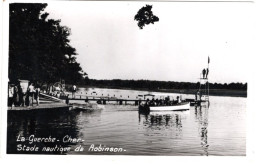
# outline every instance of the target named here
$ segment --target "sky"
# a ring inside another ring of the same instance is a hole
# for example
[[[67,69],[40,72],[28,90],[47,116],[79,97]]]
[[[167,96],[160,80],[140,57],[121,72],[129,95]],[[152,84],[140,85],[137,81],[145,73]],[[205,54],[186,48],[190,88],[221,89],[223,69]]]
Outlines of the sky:
[[[252,25],[252,3],[211,3],[157,2],[49,2],[45,11],[50,14],[48,18],[61,19],[61,25],[71,28],[70,44],[78,51],[77,59],[84,71],[88,74],[89,78],[96,79],[132,79],[136,80],[141,79],[168,81],[198,82],[202,69],[208,67],[208,56],[210,57],[209,72],[209,81],[214,83],[247,82],[249,70],[245,64],[249,64],[250,57],[252,56],[252,47],[254,32]],[[142,30],[138,27],[134,17],[138,10],[147,4],[153,5],[152,13],[160,18],[159,22],[145,26]]]

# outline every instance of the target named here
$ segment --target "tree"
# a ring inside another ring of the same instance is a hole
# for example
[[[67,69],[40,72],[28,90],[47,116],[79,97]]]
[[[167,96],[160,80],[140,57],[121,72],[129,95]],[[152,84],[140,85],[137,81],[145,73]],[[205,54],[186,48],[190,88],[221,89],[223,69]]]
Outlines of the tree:
[[[71,33],[68,27],[60,25],[60,20],[47,19],[49,14],[43,11],[47,6],[47,4],[33,3],[14,3],[10,5],[9,47],[9,78],[12,82],[18,79],[26,79],[32,81],[36,81],[48,83],[52,83],[64,79],[68,82],[74,82],[79,81],[82,77],[82,69],[79,63],[76,62],[76,49],[72,47],[69,43],[70,42],[69,37]]]
[[[152,5],[147,5],[143,7],[142,7],[135,16],[134,19],[134,20],[138,21],[138,25],[140,29],[144,29],[142,28],[146,25],[145,24],[147,25],[151,23],[154,24],[154,22],[160,21],[158,20],[160,19],[156,16],[152,14],[154,13],[151,11],[152,7]]]

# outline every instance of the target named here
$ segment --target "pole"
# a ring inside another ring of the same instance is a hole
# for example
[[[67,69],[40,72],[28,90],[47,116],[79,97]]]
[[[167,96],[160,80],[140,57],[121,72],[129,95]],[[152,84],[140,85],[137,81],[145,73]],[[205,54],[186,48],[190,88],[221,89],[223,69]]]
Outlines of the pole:
[[[210,59],[208,55],[208,73],[207,77],[208,87],[208,103],[209,101],[209,78],[208,80],[209,76],[209,67]]]

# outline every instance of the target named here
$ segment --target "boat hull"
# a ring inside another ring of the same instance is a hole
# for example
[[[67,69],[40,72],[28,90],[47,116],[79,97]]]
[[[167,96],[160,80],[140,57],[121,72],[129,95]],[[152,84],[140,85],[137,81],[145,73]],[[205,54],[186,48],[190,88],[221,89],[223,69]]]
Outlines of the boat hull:
[[[86,110],[90,111],[103,109],[104,107],[103,105],[99,105],[94,103],[87,103],[83,104],[77,103],[73,103],[72,105],[71,103],[72,109],[73,110],[75,110],[88,111]]]
[[[149,107],[150,111],[180,111],[189,110],[190,108],[190,103],[188,102],[183,103],[174,105],[166,106],[151,106]]]

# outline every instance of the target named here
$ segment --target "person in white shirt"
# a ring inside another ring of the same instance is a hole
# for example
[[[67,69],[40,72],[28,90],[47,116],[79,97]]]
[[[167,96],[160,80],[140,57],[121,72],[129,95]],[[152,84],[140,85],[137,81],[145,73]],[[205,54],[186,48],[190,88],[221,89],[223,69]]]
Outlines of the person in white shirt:
[[[31,103],[32,107],[33,105],[34,95],[35,91],[34,88],[33,83],[30,83],[29,88],[28,86],[29,98],[29,107]]]
[[[10,86],[12,85],[8,85],[8,107],[9,105],[12,109],[13,103],[14,89],[13,87]]]
[[[77,89],[76,85],[73,85],[72,88],[72,98],[75,98],[75,94]]]

